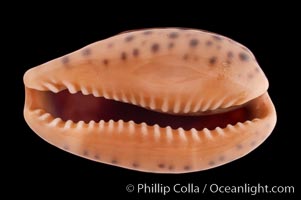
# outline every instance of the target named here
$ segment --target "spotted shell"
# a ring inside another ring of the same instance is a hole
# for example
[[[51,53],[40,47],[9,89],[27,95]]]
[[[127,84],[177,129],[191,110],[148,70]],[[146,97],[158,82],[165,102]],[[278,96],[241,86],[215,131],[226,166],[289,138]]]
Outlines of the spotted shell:
[[[252,53],[244,46],[224,36],[199,30],[172,28],[156,28],[126,32],[97,42],[71,53],[28,70],[24,76],[26,96],[24,111],[25,120],[34,132],[53,145],[77,155],[93,160],[135,170],[159,173],[181,173],[209,169],[230,162],[247,154],[263,142],[271,134],[276,122],[276,113],[272,102],[267,92],[268,81]],[[106,112],[105,117],[100,117],[99,112]],[[114,110],[110,105],[117,105]],[[146,118],[154,116],[151,120]]]

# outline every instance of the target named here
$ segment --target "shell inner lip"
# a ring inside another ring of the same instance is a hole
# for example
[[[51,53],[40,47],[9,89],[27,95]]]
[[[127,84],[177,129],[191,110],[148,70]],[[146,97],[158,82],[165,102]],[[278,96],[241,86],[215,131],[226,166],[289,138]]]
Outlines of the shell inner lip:
[[[212,130],[218,127],[224,128],[229,124],[234,125],[239,122],[243,122],[257,118],[261,118],[251,111],[254,109],[254,104],[248,102],[242,105],[227,109],[222,109],[217,108],[217,114],[215,110],[209,111],[210,115],[173,115],[169,113],[164,113],[140,107],[127,103],[106,99],[102,97],[96,97],[92,95],[84,95],[80,92],[72,94],[67,90],[63,90],[57,93],[26,88],[26,107],[31,110],[42,109],[53,116],[55,118],[60,118],[64,121],[72,120],[74,122],[85,121],[83,122],[88,123],[92,120],[96,122],[103,120],[107,122],[111,120],[115,121],[122,120],[126,122],[130,121],[134,121],[136,124],[145,123],[150,126],[157,124],[161,127],[165,127],[169,126],[174,129],[181,128],[185,130],[189,130],[193,128],[197,130],[201,130],[205,128]]]

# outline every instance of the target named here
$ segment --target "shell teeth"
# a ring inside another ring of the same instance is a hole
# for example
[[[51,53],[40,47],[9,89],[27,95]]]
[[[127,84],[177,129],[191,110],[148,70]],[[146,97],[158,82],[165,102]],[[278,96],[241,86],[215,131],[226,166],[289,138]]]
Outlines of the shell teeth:
[[[186,113],[190,112],[191,108],[192,100],[191,98],[186,104],[184,108],[183,112]]]
[[[104,88],[103,91],[103,97],[107,99],[110,99],[110,97],[108,93]]]
[[[234,131],[235,129],[233,125],[229,124],[225,127],[231,131]]]
[[[50,122],[49,125],[53,127],[56,127],[61,121],[62,123],[62,119],[60,118],[56,118]]]
[[[212,134],[210,130],[206,128],[203,129],[203,130],[205,137],[211,140],[213,139],[213,138]]]
[[[112,119],[107,122],[100,120],[97,124],[94,120],[88,121],[90,122],[86,124],[83,120],[75,123],[71,120],[67,120],[65,123],[61,118],[54,118],[50,113],[46,113],[43,109],[36,109],[31,112],[37,116],[37,118],[42,121],[48,121],[50,126],[56,127],[59,123],[64,122],[63,128],[67,129],[75,127],[79,129],[85,128],[94,129],[97,125],[101,131],[106,127],[110,133],[117,128],[117,132],[120,133],[125,129],[125,123],[130,134],[134,134],[137,126],[135,122],[131,120],[127,122],[122,121],[124,120],[119,120],[116,122]],[[238,129],[243,129],[252,124],[261,120],[256,118],[251,120],[247,120],[244,122],[238,122],[234,125],[229,124],[224,128],[217,127],[213,130],[220,136],[225,136],[226,132],[224,131],[227,129],[232,132],[234,132]],[[164,128],[166,133],[166,137],[168,141],[173,141],[173,131],[176,131],[177,131],[182,141],[187,141],[186,131],[181,127],[176,130],[174,130],[169,126]],[[153,127],[154,136],[155,140],[161,139],[161,127],[157,124],[149,127]],[[190,130],[193,140],[200,142],[201,140],[200,134],[198,130],[192,127]],[[140,130],[142,135],[146,136],[150,130],[148,126],[144,121],[140,125]],[[209,139],[213,139],[212,131],[205,127],[202,131],[204,133],[205,137]]]
[[[98,93],[98,89],[97,91],[94,87],[92,90],[92,92],[93,96],[98,97],[100,97],[101,96],[99,92]]]
[[[57,88],[58,87],[53,84],[49,83],[45,83],[42,85],[51,91],[55,93],[59,93],[57,92],[61,91]]]
[[[40,116],[44,113],[45,113],[45,111],[41,109],[37,109],[33,111],[34,114]]]
[[[200,142],[201,141],[198,131],[194,128],[193,128],[189,131],[191,131],[192,137],[195,141]]]
[[[44,114],[39,117],[38,118],[43,121],[44,121],[48,120],[52,118],[50,114],[48,113],[46,113]]]
[[[129,102],[124,92],[123,93],[122,91],[121,96],[122,101],[128,103]]]
[[[155,99],[152,97],[150,100],[150,108],[154,110],[156,109]]]
[[[89,92],[87,88],[83,86],[81,86],[81,91],[83,95],[89,95]]]
[[[128,126],[129,132],[130,134],[134,134],[135,132],[135,122],[131,120],[131,121],[128,122]]]
[[[72,84],[68,82],[64,81],[63,82],[63,83],[67,88],[71,94],[73,94],[77,93],[77,91],[76,87]]]
[[[144,136],[146,136],[148,133],[147,124],[143,122],[142,124],[141,122],[141,131]]]
[[[199,100],[197,104],[193,107],[193,112],[198,112],[200,109],[202,104],[202,100]]]
[[[249,120],[248,120],[242,123],[243,122],[239,122],[234,125],[228,124],[226,128],[227,129],[232,132],[236,131],[238,129],[242,129],[246,128],[246,126],[250,125],[259,120],[260,119],[255,119],[251,121]]]
[[[140,106],[145,107],[146,107],[146,105],[144,97],[141,95],[140,96],[140,104],[139,102]]]
[[[235,125],[238,126],[240,128],[244,128],[245,126],[243,123],[239,122]]]
[[[154,134],[155,140],[159,140],[161,136],[160,128],[158,124],[156,124],[153,126],[154,130]]]
[[[253,121],[248,120],[244,122],[244,124],[249,125],[253,123]]]
[[[176,99],[173,110],[174,113],[179,113],[180,109],[181,102],[180,99]]]
[[[224,104],[223,107],[223,108],[227,108],[233,105],[235,104],[233,103],[237,100],[235,99],[231,99],[233,100],[226,101],[228,102]]]
[[[80,121],[76,123],[76,128],[79,129],[80,129],[84,128],[85,124],[84,121]]]
[[[200,108],[202,112],[207,111],[208,110],[210,106],[212,101],[210,100],[209,100]]]
[[[231,102],[229,97],[225,97],[221,99],[223,100],[222,101],[220,106],[218,107],[221,108],[226,108],[230,106],[231,106]]]
[[[187,140],[186,133],[185,135],[185,130],[183,128],[179,128],[177,129],[179,134],[179,135],[181,139],[181,140],[186,142]]]
[[[168,110],[168,98],[164,98],[164,99],[161,109],[163,112],[167,112]]]
[[[137,102],[134,95],[131,93],[130,96],[130,101],[133,105],[137,105]]]
[[[120,99],[116,92],[117,91],[113,92],[112,98],[116,101],[119,101]]]
[[[221,136],[224,136],[225,134],[224,130],[222,128],[218,127],[215,128],[215,129],[217,133]]]
[[[88,125],[88,129],[93,129],[95,127],[96,123],[94,120],[90,120],[92,121],[89,121]]]
[[[124,121],[122,120],[120,120],[116,123],[118,123],[117,128],[117,130],[120,134],[124,128]]]
[[[221,107],[222,103],[223,105],[224,98],[219,98],[221,99],[217,99],[217,101],[213,103],[212,104],[210,108],[210,110],[214,110]]]
[[[103,130],[104,128],[105,121],[104,120],[100,120],[98,123],[98,126],[100,130]]]
[[[74,125],[73,121],[71,120],[67,120],[65,123],[64,127],[65,129],[69,129],[73,127]]]
[[[127,95],[123,92],[119,93],[115,91],[111,93],[107,92],[110,90],[104,88],[103,87],[101,91],[95,88],[88,88],[85,86],[80,86],[79,89],[73,84],[67,81],[63,81],[59,83],[53,79],[52,82],[47,82],[42,84],[43,90],[49,90],[55,93],[57,93],[64,89],[68,89],[71,94],[76,94],[79,90],[84,95],[89,95],[91,94],[96,97],[103,97],[106,99],[112,99],[116,101],[121,101],[126,103],[130,103],[134,105],[139,105],[145,108],[147,107],[153,110],[160,110],[163,112],[168,112],[172,111],[173,113],[177,113],[181,112],[185,113],[194,112],[204,112],[210,110],[215,110],[221,108],[227,108],[237,104],[243,100],[240,99],[230,97],[216,98],[209,100],[204,101],[198,98],[195,104],[195,98],[190,98],[182,107],[182,102],[180,97],[176,98],[174,102],[173,107],[169,107],[171,102],[168,96],[165,97],[160,108],[156,104],[155,98],[151,97],[147,100],[141,93],[138,97],[131,93]]]
[[[164,129],[166,129],[166,137],[168,142],[171,142],[173,138],[172,129],[170,126],[168,126]]]
[[[73,85],[68,88],[68,89],[71,94],[73,94],[77,93],[77,90],[76,89]]]
[[[114,127],[114,121],[113,120],[109,120],[108,125],[108,131],[111,132],[113,131]]]

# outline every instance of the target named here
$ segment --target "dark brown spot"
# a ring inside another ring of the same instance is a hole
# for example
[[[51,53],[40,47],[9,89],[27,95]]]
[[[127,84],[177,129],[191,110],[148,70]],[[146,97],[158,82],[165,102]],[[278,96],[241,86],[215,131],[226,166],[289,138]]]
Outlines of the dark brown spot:
[[[184,54],[183,57],[184,60],[188,60],[189,59],[189,55],[188,54]]]
[[[163,168],[165,168],[165,165],[162,163],[161,163],[157,165],[159,166],[158,167],[162,169]]]
[[[196,39],[191,39],[189,43],[189,46],[194,48],[195,47],[199,44],[199,41]]]
[[[242,149],[243,148],[242,144],[237,144],[236,147],[238,150]]]
[[[213,42],[209,40],[206,42],[206,46],[212,46]]]
[[[221,41],[222,39],[222,37],[217,35],[212,35],[212,38],[217,41]]]
[[[168,35],[168,36],[170,39],[174,39],[179,37],[179,34],[177,32],[173,32]]]
[[[89,154],[90,153],[86,150],[84,150],[83,153],[84,156],[88,156]]]
[[[254,77],[253,73],[249,73],[248,76],[249,79],[252,79]]]
[[[241,61],[248,61],[249,57],[246,53],[242,52],[240,54],[239,52],[239,57]]]
[[[209,60],[210,65],[214,65],[217,61],[217,57],[213,56],[215,57],[211,57]]]
[[[185,167],[184,165],[184,170],[190,170],[192,168],[188,165],[186,165]]]
[[[141,45],[144,46],[147,42],[148,41],[145,40],[141,41]]]
[[[171,49],[174,47],[174,43],[172,42],[171,42],[168,44],[168,48]]]
[[[113,164],[117,164],[119,162],[115,159],[112,159],[111,163]]]
[[[171,164],[168,168],[171,172],[174,168]]]
[[[143,34],[146,35],[151,35],[153,32],[149,30],[148,31],[144,31]]]
[[[256,141],[252,141],[250,144],[251,146],[255,146],[256,145]]]
[[[132,165],[134,168],[138,168],[139,166],[140,165],[136,162],[132,163]]]
[[[132,35],[128,35],[130,36],[125,37],[125,42],[129,42],[133,40],[134,38],[134,36]]]
[[[97,154],[93,156],[95,157],[94,158],[97,160],[101,159],[99,158],[101,157]]]
[[[70,60],[69,57],[66,56],[62,58],[62,63],[64,64],[68,64]]]
[[[222,154],[219,158],[219,162],[220,160],[221,162],[225,160],[225,158]]]
[[[230,60],[232,57],[233,59],[234,55],[232,51],[228,51],[227,56]]]
[[[89,48],[85,48],[84,50],[83,48],[82,55],[85,56],[89,56],[91,53],[91,49]]]
[[[151,47],[151,51],[154,53],[158,52],[159,50],[159,44],[158,43],[154,43]]]
[[[122,52],[121,54],[121,58],[122,60],[126,60],[127,59],[127,55],[126,52]]]
[[[210,166],[216,165],[215,164],[215,162],[213,161],[211,161],[207,164]]]
[[[107,66],[109,64],[109,60],[108,59],[104,59],[103,62],[103,64]]]
[[[135,50],[134,48],[132,53],[134,57],[137,57],[139,55],[139,51],[136,47]]]

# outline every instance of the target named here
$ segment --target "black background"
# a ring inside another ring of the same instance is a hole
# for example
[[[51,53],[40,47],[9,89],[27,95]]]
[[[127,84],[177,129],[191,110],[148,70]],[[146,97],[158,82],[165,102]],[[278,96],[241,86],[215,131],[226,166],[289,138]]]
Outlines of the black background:
[[[295,193],[298,193],[297,178],[300,168],[296,161],[300,158],[298,146],[298,120],[297,107],[295,103],[298,84],[298,80],[293,77],[297,74],[292,70],[297,67],[298,63],[294,63],[293,46],[298,38],[293,27],[296,18],[291,14],[282,14],[290,11],[281,5],[264,8],[259,4],[252,7],[248,5],[231,8],[220,6],[218,10],[215,4],[209,7],[192,5],[175,10],[173,5],[160,9],[159,5],[146,11],[151,2],[146,2],[129,10],[122,5],[118,6],[123,12],[117,11],[115,6],[100,6],[93,9],[91,7],[74,10],[71,5],[66,7],[44,5],[37,8],[25,9],[20,12],[16,11],[16,18],[8,22],[8,27],[5,32],[9,33],[8,38],[12,37],[9,52],[13,52],[13,57],[10,61],[9,69],[13,69],[14,79],[10,80],[13,90],[13,98],[8,99],[14,103],[13,109],[14,119],[8,134],[10,138],[3,141],[3,146],[8,145],[7,151],[3,153],[7,156],[8,176],[7,186],[16,190],[27,188],[22,196],[41,197],[37,190],[50,197],[76,197],[81,194],[85,195],[85,199],[92,197],[97,199],[106,198],[114,199],[121,194],[122,198],[139,199],[146,198],[146,194],[129,193],[124,189],[127,184],[147,183],[145,184],[159,183],[171,186],[177,183],[183,184],[192,183],[199,185],[216,183],[222,185],[262,184],[275,185],[295,185]],[[150,27],[187,27],[207,30],[227,36],[247,46],[254,54],[270,82],[269,92],[277,110],[278,118],[276,128],[268,139],[258,148],[243,158],[220,167],[205,171],[178,175],[143,173],[111,166],[91,161],[72,155],[52,146],[38,137],[27,125],[23,118],[24,91],[22,77],[25,71],[30,68],[78,49],[86,45],[127,30],[145,28]],[[255,196],[234,194],[230,195],[208,194],[188,194],[188,198],[181,194],[173,194],[166,197],[174,196],[178,199],[194,198],[199,199],[223,199],[223,197],[265,199],[291,199],[297,195],[289,194],[259,195]],[[156,194],[156,199],[166,199],[162,194]],[[13,192],[12,196],[18,194]]]

